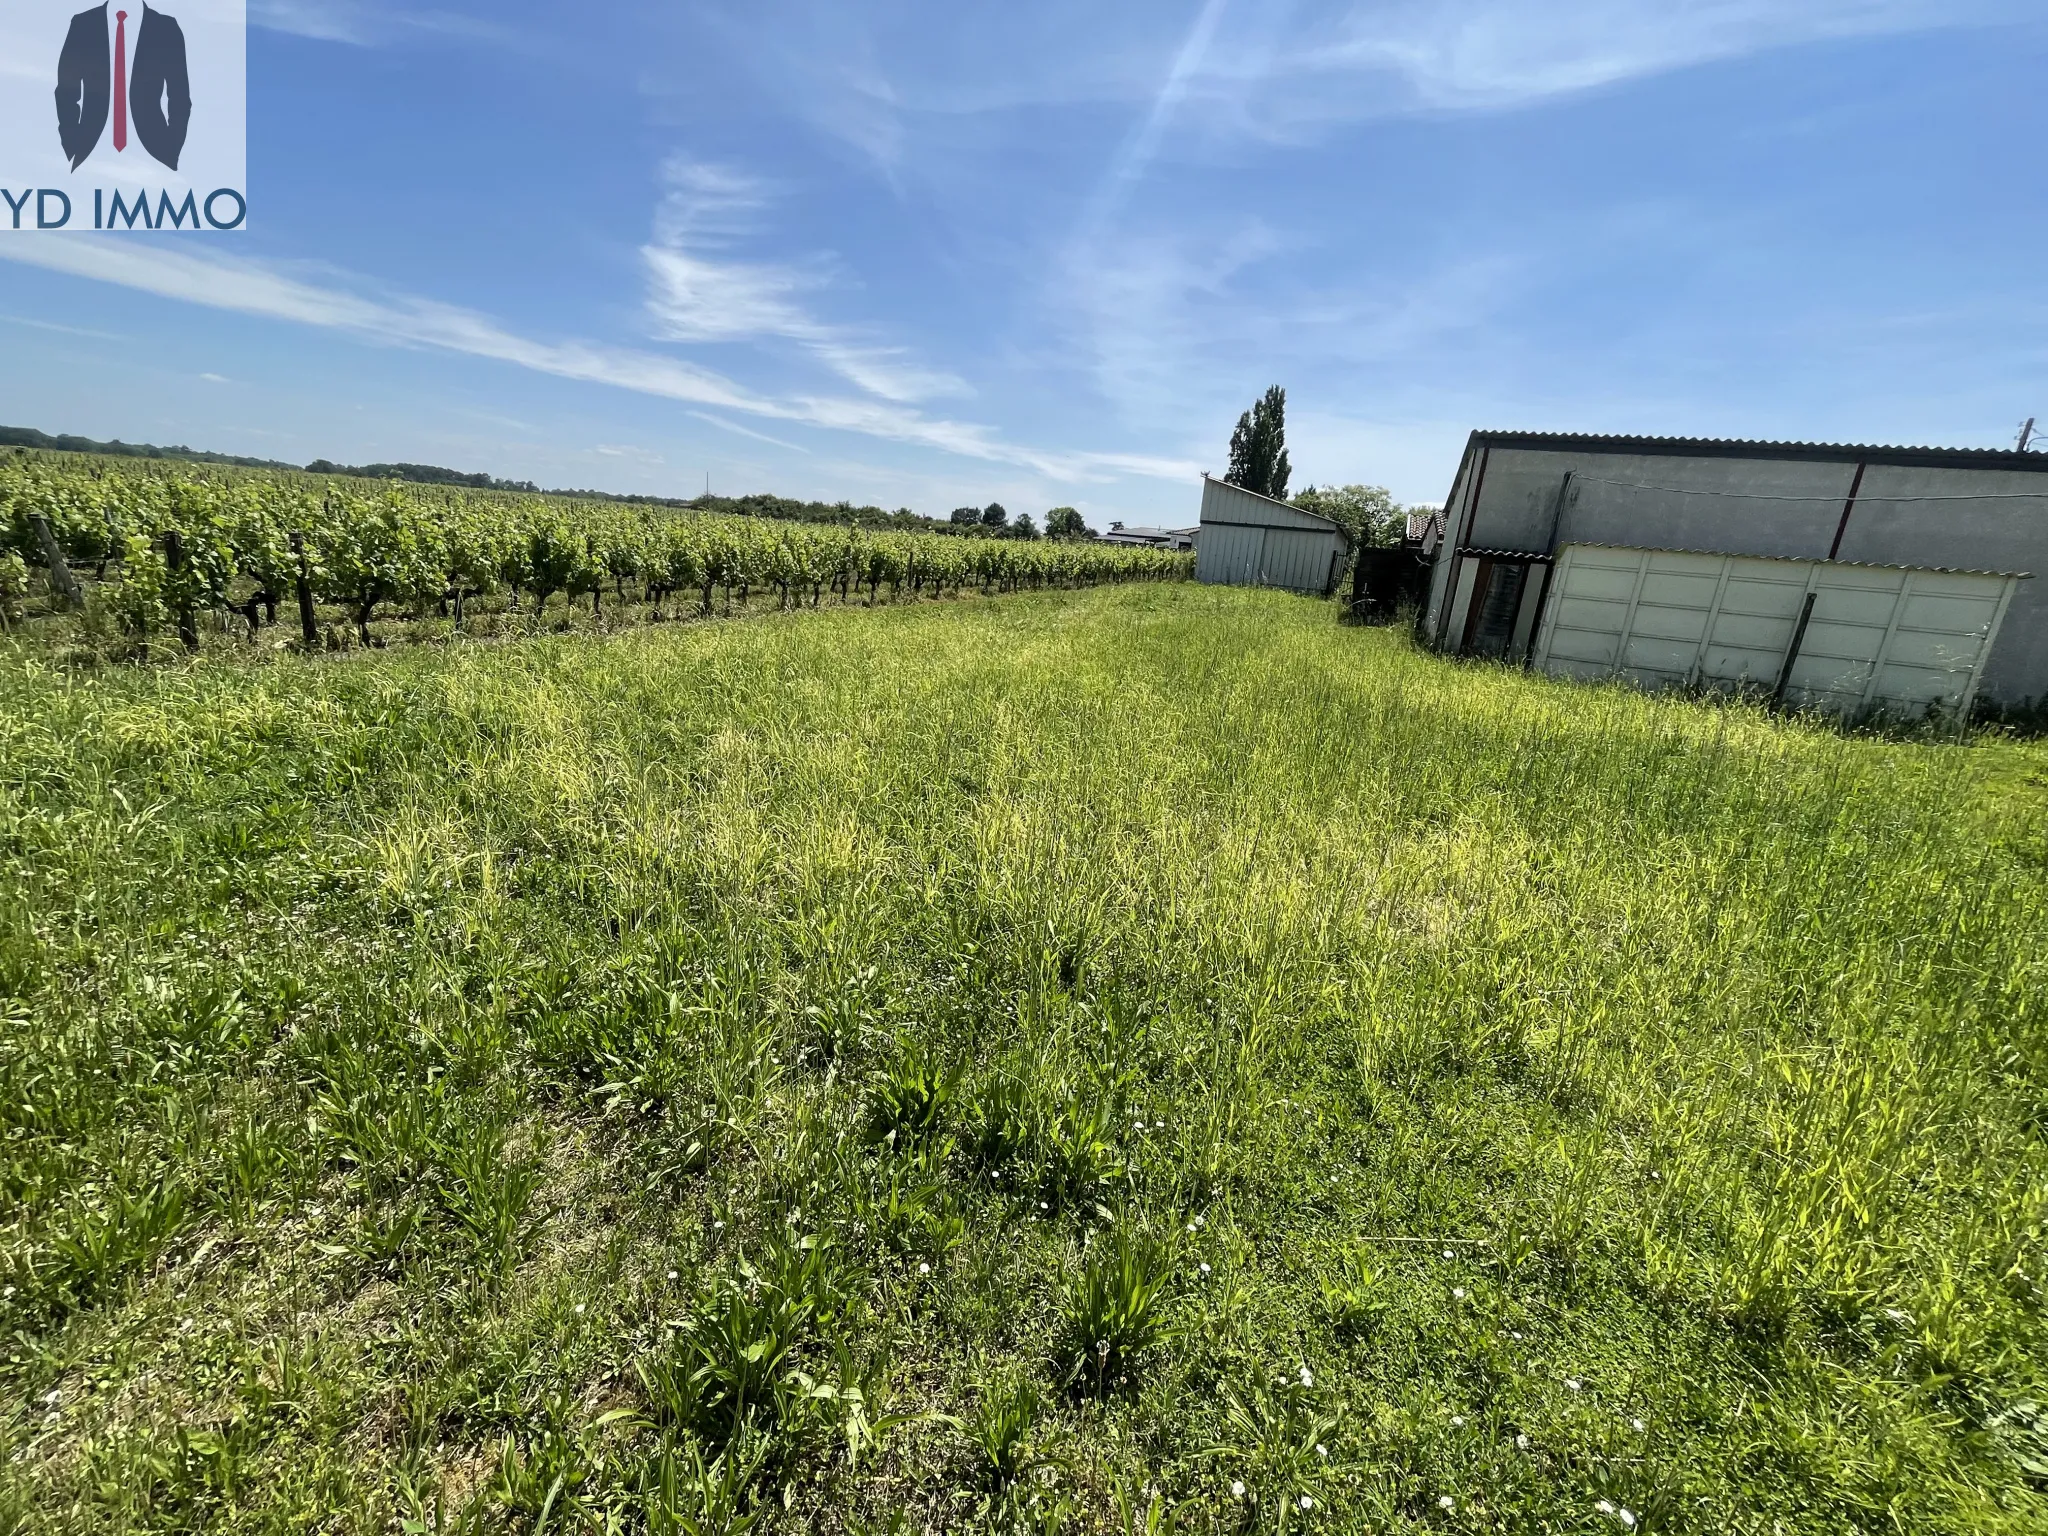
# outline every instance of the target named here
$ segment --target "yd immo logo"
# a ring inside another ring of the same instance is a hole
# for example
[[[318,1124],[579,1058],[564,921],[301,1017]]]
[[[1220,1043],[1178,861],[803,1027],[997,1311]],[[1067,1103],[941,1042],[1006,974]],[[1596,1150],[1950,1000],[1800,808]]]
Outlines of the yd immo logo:
[[[188,132],[192,106],[185,36],[174,17],[142,6],[134,34],[132,62],[129,51],[129,11],[114,11],[109,42],[109,4],[74,15],[58,61],[57,116],[60,144],[74,171],[100,144],[112,106],[114,152],[125,153],[130,145],[130,119],[142,150],[174,172]]]
[[[0,0],[0,70],[14,79],[0,82],[0,230],[228,230],[246,227],[246,0],[164,0],[174,10],[159,10],[147,0],[115,0],[81,11],[74,0]],[[40,75],[46,85],[29,90],[31,75]]]

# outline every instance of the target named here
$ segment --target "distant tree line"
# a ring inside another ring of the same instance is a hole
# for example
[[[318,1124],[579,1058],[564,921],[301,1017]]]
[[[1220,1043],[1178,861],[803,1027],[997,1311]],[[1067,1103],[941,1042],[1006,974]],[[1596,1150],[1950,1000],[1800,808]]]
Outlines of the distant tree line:
[[[178,460],[265,469],[291,469],[297,467],[279,461],[196,450],[180,445],[131,444],[116,440],[104,442],[74,435],[53,435],[29,428],[0,426],[0,447],[34,448],[43,451],[116,457]]]
[[[356,466],[339,465],[324,459],[317,459],[305,466],[305,472],[316,475],[381,480],[395,480],[411,483],[453,486],[484,490],[540,494],[540,487],[533,482],[498,479],[482,472],[462,472],[438,466],[409,463],[384,463]]]
[[[1094,537],[1077,510],[1069,505],[1052,508],[1045,515],[1045,526],[1042,536],[1030,513],[1018,513],[1014,517],[998,502],[991,502],[986,508],[962,507],[952,511],[950,522],[957,530],[1027,540],[1044,537],[1056,540],[1086,540]]]

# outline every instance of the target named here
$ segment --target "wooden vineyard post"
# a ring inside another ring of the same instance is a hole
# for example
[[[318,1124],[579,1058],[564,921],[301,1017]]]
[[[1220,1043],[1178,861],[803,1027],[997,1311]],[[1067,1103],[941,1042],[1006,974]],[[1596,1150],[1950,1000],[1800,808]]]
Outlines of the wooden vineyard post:
[[[200,643],[195,618],[188,595],[183,589],[183,583],[177,579],[185,569],[185,558],[181,536],[175,530],[166,533],[166,550],[167,564],[172,576],[174,610],[179,638],[188,650],[197,651]]]
[[[296,560],[295,588],[303,646],[309,653],[318,649],[318,633],[307,560],[302,535],[294,531],[291,537],[291,544]]]
[[[33,513],[31,520],[48,568],[51,588],[65,607],[74,608],[83,606],[82,594],[43,513]]]

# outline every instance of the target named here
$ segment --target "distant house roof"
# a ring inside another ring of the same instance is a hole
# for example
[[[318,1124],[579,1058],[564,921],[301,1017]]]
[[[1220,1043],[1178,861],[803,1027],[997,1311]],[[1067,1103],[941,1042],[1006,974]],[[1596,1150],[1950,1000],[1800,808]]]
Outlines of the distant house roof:
[[[1419,543],[1425,538],[1433,523],[1441,530],[1443,515],[1442,510],[1426,508],[1408,511],[1406,519],[1405,540],[1411,543]]]
[[[1648,456],[1793,460],[1876,464],[1920,468],[1969,468],[2048,472],[2048,453],[2022,452],[2010,449],[1973,449],[1891,445],[1853,445],[1800,442],[1481,430],[1472,433],[1473,444],[1544,451],[1621,453]]]
[[[1169,529],[1112,525],[1111,529],[1100,537],[1105,542],[1156,545],[1191,545],[1197,532],[1195,528]]]

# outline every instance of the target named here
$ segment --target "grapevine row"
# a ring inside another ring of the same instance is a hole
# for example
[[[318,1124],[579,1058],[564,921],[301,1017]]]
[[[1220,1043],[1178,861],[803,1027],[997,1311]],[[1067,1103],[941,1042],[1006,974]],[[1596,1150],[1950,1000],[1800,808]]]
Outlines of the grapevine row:
[[[779,607],[816,603],[829,591],[841,599],[1077,585],[1186,576],[1188,557],[1153,550],[1079,542],[1025,541],[794,523],[621,504],[258,472],[110,466],[103,461],[16,457],[0,461],[0,622],[18,618],[33,568],[50,571],[53,604],[63,604],[72,572],[90,573],[97,601],[138,637],[175,628],[194,646],[200,614],[240,614],[253,633],[296,599],[306,644],[314,643],[313,603],[342,607],[365,645],[380,607],[423,617],[430,608],[462,620],[464,603],[500,592],[542,614],[557,595],[601,609],[606,595],[710,613],[716,599],[772,593]]]

